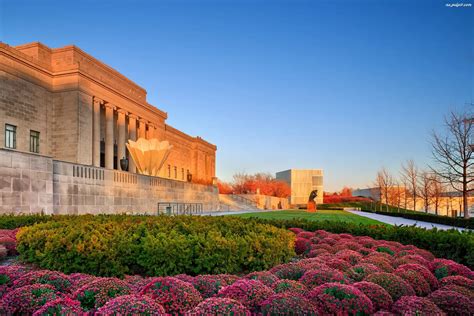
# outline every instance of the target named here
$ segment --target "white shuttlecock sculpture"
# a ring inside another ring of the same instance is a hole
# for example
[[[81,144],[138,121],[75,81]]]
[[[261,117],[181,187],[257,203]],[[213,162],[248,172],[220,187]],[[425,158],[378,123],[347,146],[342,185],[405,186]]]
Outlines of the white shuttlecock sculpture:
[[[136,166],[138,173],[151,176],[158,176],[161,169],[169,155],[172,147],[168,141],[160,141],[157,139],[149,139],[139,138],[136,142],[129,139],[126,145],[128,150]]]

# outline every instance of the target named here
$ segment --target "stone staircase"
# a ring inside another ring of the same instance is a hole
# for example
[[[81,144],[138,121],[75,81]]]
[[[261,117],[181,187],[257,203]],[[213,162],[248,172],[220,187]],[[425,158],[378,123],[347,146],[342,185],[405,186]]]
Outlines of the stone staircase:
[[[256,210],[260,210],[257,206],[256,202],[246,198],[238,195],[228,194],[219,194],[219,211],[237,211]]]

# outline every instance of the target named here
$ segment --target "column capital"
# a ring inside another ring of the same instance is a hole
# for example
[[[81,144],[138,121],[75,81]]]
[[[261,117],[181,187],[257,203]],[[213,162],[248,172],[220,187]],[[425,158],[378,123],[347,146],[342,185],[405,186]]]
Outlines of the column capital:
[[[110,103],[105,103],[104,106],[106,108],[110,108],[114,110],[115,110],[116,107]]]
[[[157,127],[154,123],[150,123],[149,121],[148,125],[149,127],[154,128],[156,129]]]
[[[95,96],[93,98],[93,102],[96,103],[100,104],[99,105],[103,103],[103,100]]]
[[[125,110],[121,108],[119,108],[118,107],[117,112],[121,114],[128,115],[128,112]]]
[[[133,119],[138,120],[138,116],[130,113],[128,114],[129,118]]]
[[[140,123],[143,123],[148,124],[149,123],[146,119],[142,118],[140,118],[138,119]]]

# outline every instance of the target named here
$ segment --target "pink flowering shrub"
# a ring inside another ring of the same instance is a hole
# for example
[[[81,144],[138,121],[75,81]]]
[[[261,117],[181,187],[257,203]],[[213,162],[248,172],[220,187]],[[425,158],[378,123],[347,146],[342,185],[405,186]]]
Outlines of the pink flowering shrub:
[[[91,282],[87,283],[80,288],[76,290],[72,297],[80,302],[83,309],[87,311],[99,308],[105,304],[109,300],[118,296],[126,295],[131,293],[130,286],[126,282],[116,278],[98,278]]]
[[[212,297],[205,300],[201,302],[193,309],[189,313],[189,315],[204,316],[218,316],[223,315],[246,316],[250,316],[251,314],[249,310],[243,305],[238,301],[230,298],[220,297]]]
[[[335,257],[339,259],[345,260],[349,262],[352,265],[354,265],[358,263],[363,257],[360,253],[356,252],[357,251],[346,249],[348,250],[342,250],[336,253]]]
[[[431,290],[430,286],[421,274],[413,270],[399,270],[394,272],[394,274],[400,277],[406,281],[407,283],[411,285],[417,296],[422,296],[420,297],[427,296],[431,291]]]
[[[317,315],[316,308],[313,302],[303,296],[297,295],[293,293],[286,292],[284,293],[280,293],[274,294],[263,301],[260,305],[260,310],[263,315],[303,315],[301,316]]]
[[[281,279],[284,279],[299,280],[306,270],[305,268],[298,264],[288,263],[290,264],[284,264],[278,265],[269,270],[272,273],[276,276]]]
[[[435,304],[427,298],[414,296],[402,296],[392,307],[392,311],[399,315],[415,316],[422,315],[442,315],[443,313],[441,309]]]
[[[229,274],[217,274],[218,277],[223,279],[227,284],[228,285],[230,285],[236,282],[236,281],[240,279],[238,276]]]
[[[137,275],[126,275],[123,280],[128,283],[132,292],[139,293],[151,280],[151,278],[148,278]]]
[[[441,290],[441,289],[431,293],[428,297],[431,301],[435,303],[439,308],[449,315],[474,315],[474,305],[472,301],[467,297],[457,292],[451,291]]]
[[[194,277],[186,274],[177,274],[179,275],[175,275],[174,278],[176,278],[185,282],[191,283],[192,284],[194,280]]]
[[[193,280],[193,285],[195,289],[199,291],[199,292],[203,298],[208,298],[213,296],[217,294],[221,288],[228,285],[223,278],[218,276],[212,275],[197,275]]]
[[[441,289],[439,290],[448,291],[453,291],[463,295],[467,297],[472,301],[474,301],[474,291],[462,286],[454,284],[449,284],[439,288]]]
[[[13,283],[13,287],[16,288],[22,287],[27,285],[38,284],[49,284],[53,286],[57,291],[65,293],[68,292],[71,286],[71,282],[68,276],[62,273],[57,271],[41,270],[32,271],[21,276]]]
[[[454,285],[462,286],[472,290],[474,290],[474,280],[469,279],[465,277],[458,275],[454,276],[450,276],[442,278],[439,282],[440,282],[440,286],[444,286],[453,284]]]
[[[311,289],[322,284],[332,282],[347,283],[347,280],[341,272],[337,270],[329,268],[323,268],[325,269],[313,270],[309,270],[301,277],[299,281],[307,287]]]
[[[336,269],[342,272],[343,272],[351,268],[352,267],[350,263],[348,261],[341,259],[335,258],[325,262],[326,265],[331,268]]]
[[[283,279],[276,281],[273,285],[273,289],[275,293],[282,293],[287,292],[304,295],[307,291],[307,287],[300,282],[292,280]]]
[[[67,296],[50,301],[45,304],[39,309],[34,312],[33,316],[56,315],[64,315],[75,316],[84,315],[84,310],[80,307],[80,302],[72,299]]]
[[[270,272],[266,271],[256,271],[258,272],[253,272],[246,275],[246,276],[243,278],[256,280],[260,281],[267,286],[272,287],[275,282],[279,280],[279,278]]]
[[[73,293],[83,286],[96,280],[100,278],[90,275],[79,273],[68,275],[71,282],[70,292]]]
[[[358,289],[366,295],[371,301],[373,305],[375,311],[384,309],[389,310],[393,302],[393,301],[389,293],[385,289],[378,285],[370,282],[363,281],[359,282],[353,284],[354,287]]]
[[[361,315],[365,314],[367,315],[373,313],[373,306],[371,300],[362,292],[358,289],[352,286],[336,283],[326,283],[311,290],[306,297],[314,303],[319,314],[342,315]]]
[[[429,261],[422,257],[423,256],[415,255],[407,255],[400,257],[396,258],[392,265],[395,267],[397,267],[404,264],[419,264],[427,267],[429,265]]]
[[[320,256],[326,254],[331,254],[325,249],[315,248],[314,250],[312,247],[305,257],[308,258],[312,258]]]
[[[313,232],[303,231],[297,234],[298,239],[299,238],[308,239],[308,240],[316,236],[317,235]]]
[[[117,315],[166,315],[165,309],[161,305],[157,303],[151,298],[145,295],[122,295],[114,298],[110,300],[104,305],[98,309],[94,315],[98,316]]]
[[[371,264],[378,267],[378,268],[384,272],[385,272],[389,273],[394,271],[394,269],[391,264],[390,261],[382,257],[378,256],[372,256],[369,254],[368,256],[362,259],[359,263],[366,263]]]
[[[159,304],[163,306],[166,312],[172,314],[182,314],[198,305],[202,300],[200,293],[194,288],[192,284],[185,282],[173,277],[156,277],[158,278],[153,278],[149,284],[142,289],[141,294],[148,295]]]
[[[307,254],[310,250],[311,246],[311,243],[309,239],[308,239],[297,237],[295,241],[295,251],[297,255]]]
[[[4,236],[0,236],[0,245],[3,245],[7,250],[7,254],[10,255],[17,255],[18,253],[16,249],[17,243],[16,238],[10,236],[2,235]]]
[[[401,296],[411,296],[415,295],[415,292],[411,286],[404,280],[398,276],[394,274],[380,272],[371,274],[365,278],[365,281],[371,282],[379,285],[385,289],[390,295],[394,301],[398,300]]]
[[[255,280],[250,280],[242,279],[229,286],[225,287],[219,291],[218,296],[223,297],[234,299],[240,302],[245,306],[252,312],[258,312],[260,303],[266,298],[274,293],[272,289],[266,286],[262,282]]]
[[[303,229],[299,228],[291,228],[287,229],[289,230],[296,234],[300,234],[299,233],[304,231]]]
[[[397,271],[412,270],[417,272],[422,275],[425,281],[429,284],[431,291],[433,291],[438,288],[439,284],[439,283],[436,277],[431,273],[429,269],[424,266],[417,264],[405,264],[400,266],[396,269],[395,275],[396,273],[397,275]]]
[[[429,266],[430,269],[437,278],[441,279],[447,276],[460,275],[466,277],[470,279],[474,279],[474,273],[467,267],[463,265],[447,259],[441,259],[437,258],[432,261]]]
[[[1,306],[0,307],[0,314],[5,315],[30,315],[42,306],[47,302],[60,298],[60,294],[58,294],[53,286],[44,284],[32,284],[34,285],[29,285],[15,289],[9,292],[3,297]]]
[[[355,281],[361,281],[366,277],[372,273],[381,272],[381,269],[374,265],[369,263],[360,263],[358,264],[353,266],[349,269],[346,272],[346,276],[350,279],[354,280]]]

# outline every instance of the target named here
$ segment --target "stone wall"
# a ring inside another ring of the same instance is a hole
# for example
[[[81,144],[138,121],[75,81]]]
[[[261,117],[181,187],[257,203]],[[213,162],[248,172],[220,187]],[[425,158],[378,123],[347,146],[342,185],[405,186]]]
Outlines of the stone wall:
[[[282,198],[271,196],[259,194],[239,194],[241,197],[254,201],[256,205],[259,209],[270,209],[274,210],[281,209],[289,209],[290,207],[288,198]]]
[[[158,203],[201,203],[204,211],[213,211],[218,209],[219,201],[217,187],[189,183],[185,182],[124,172],[53,160],[51,157],[0,149],[0,213],[33,213],[60,214],[139,213],[156,214],[158,210]]]

